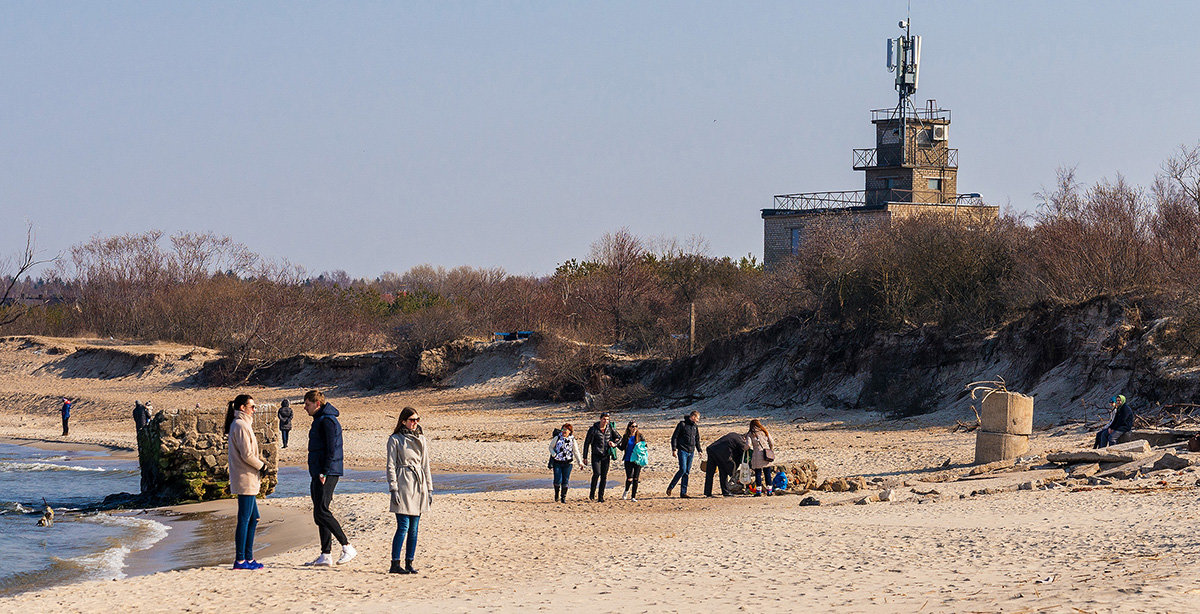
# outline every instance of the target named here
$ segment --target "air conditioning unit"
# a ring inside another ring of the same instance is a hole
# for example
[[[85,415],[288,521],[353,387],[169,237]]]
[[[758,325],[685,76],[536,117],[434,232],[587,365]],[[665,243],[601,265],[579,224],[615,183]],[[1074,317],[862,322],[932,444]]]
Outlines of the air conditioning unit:
[[[937,141],[944,141],[948,140],[948,126],[942,125],[938,125],[933,127],[932,132],[932,140]]]

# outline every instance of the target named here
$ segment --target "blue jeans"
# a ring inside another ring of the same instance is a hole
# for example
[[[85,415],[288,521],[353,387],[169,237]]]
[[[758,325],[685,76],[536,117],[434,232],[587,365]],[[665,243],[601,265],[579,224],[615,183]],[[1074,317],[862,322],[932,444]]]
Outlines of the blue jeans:
[[[552,466],[553,470],[553,482],[555,486],[561,486],[565,487],[569,485],[569,480],[573,467],[570,461],[565,462],[555,461]]]
[[[689,452],[681,449],[677,451],[679,468],[669,484],[668,490],[673,489],[678,482],[681,486],[681,494],[687,494],[688,480],[695,452]]]
[[[253,545],[256,527],[259,517],[257,506],[257,500],[255,495],[237,495],[238,509],[235,539],[236,561],[254,560]]]
[[[400,560],[403,547],[406,560],[411,562],[414,558],[418,533],[418,527],[420,516],[413,516],[396,513],[397,528],[392,541],[392,560]]]

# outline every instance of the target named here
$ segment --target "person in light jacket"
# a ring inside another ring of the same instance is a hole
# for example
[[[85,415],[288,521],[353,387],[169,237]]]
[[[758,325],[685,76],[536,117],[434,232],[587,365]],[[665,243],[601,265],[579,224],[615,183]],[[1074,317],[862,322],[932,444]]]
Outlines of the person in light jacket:
[[[555,434],[549,445],[550,459],[549,463],[553,473],[553,485],[556,502],[565,503],[571,472],[576,463],[582,470],[584,466],[577,442],[573,436],[573,426],[569,423],[565,423]]]
[[[411,407],[405,407],[400,414],[397,425],[387,443],[387,474],[391,498],[390,511],[396,514],[397,529],[393,537],[390,573],[409,574],[417,573],[413,566],[420,516],[431,506],[433,491],[428,443],[419,424],[420,418],[417,411]],[[404,567],[400,566],[402,553],[405,561]]]
[[[773,465],[774,461],[773,440],[765,427],[757,418],[750,422],[749,430],[746,436],[752,451],[750,462],[750,466],[755,475],[755,496],[761,496],[764,489],[769,497],[773,494]]]
[[[242,394],[228,403],[224,428],[227,435],[227,450],[230,493],[237,497],[238,509],[235,537],[235,561],[232,569],[251,570],[260,569],[264,566],[256,561],[253,554],[253,545],[258,518],[257,497],[261,489],[261,481],[267,464],[262,460],[253,427],[252,417],[257,404],[250,395]]]

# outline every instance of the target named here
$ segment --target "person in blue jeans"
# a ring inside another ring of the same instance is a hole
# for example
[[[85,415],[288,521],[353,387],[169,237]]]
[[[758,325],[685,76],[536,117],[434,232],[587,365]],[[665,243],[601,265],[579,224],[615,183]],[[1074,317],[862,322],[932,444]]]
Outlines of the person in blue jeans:
[[[578,464],[581,470],[584,466],[578,445],[573,436],[573,426],[569,423],[565,423],[556,432],[549,446],[550,457],[549,465],[553,472],[553,484],[556,502],[565,503],[573,465]]]
[[[256,403],[250,395],[243,394],[228,403],[224,428],[227,435],[227,449],[230,493],[237,496],[238,512],[235,533],[235,558],[234,569],[249,570],[261,569],[263,565],[254,560],[253,547],[256,527],[259,517],[257,506],[257,497],[261,490],[261,481],[267,464],[262,460],[253,427],[253,419]]]
[[[390,511],[396,514],[397,528],[392,541],[392,558],[389,573],[406,574],[416,574],[417,570],[413,567],[420,517],[431,506],[433,490],[428,443],[419,424],[420,417],[413,407],[404,407],[400,414],[396,428],[387,443],[387,476],[391,498]],[[401,556],[406,564],[401,566]]]
[[[693,411],[681,420],[676,427],[671,438],[671,445],[672,453],[678,458],[679,468],[671,480],[665,494],[670,496],[675,486],[680,484],[680,498],[690,498],[687,493],[689,475],[695,456],[701,450],[698,426],[700,415],[698,411]]]

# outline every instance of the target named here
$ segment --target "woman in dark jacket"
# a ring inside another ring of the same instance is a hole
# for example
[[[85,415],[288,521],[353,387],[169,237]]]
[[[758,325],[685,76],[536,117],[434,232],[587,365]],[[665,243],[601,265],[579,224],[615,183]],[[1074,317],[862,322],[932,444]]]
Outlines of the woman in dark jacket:
[[[628,423],[627,428],[618,445],[620,449],[624,450],[624,461],[626,476],[625,491],[621,499],[630,499],[636,503],[637,489],[640,477],[640,473],[642,466],[633,460],[633,455],[637,444],[645,440],[640,432],[636,423],[632,421]]]
[[[293,411],[290,405],[290,400],[284,399],[281,403],[280,407],[277,412],[282,443],[282,448],[287,448],[288,444],[290,431],[292,427]]]

